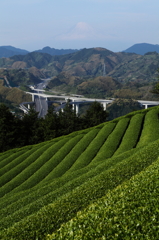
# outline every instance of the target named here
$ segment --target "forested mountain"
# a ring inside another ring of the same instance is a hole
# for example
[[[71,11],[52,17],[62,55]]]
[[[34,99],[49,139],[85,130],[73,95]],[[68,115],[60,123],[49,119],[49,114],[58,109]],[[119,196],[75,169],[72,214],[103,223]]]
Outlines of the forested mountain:
[[[159,46],[158,44],[154,45],[154,44],[143,43],[139,43],[137,44],[136,44],[123,51],[124,52],[130,53],[134,53],[143,55],[149,52],[155,52],[159,53]]]
[[[80,50],[74,49],[59,49],[51,48],[47,46],[48,47],[44,47],[44,48],[39,50],[35,50],[35,52],[47,53],[53,56],[56,55],[62,55],[71,53],[79,51]]]
[[[29,53],[29,51],[18,48],[17,48],[10,46],[0,46],[0,58],[5,57],[11,57],[15,55],[25,55]],[[47,53],[53,56],[54,55],[62,55],[72,53],[78,51],[77,49],[57,49],[48,47],[44,47],[44,48],[39,50],[35,50],[35,52]]]
[[[5,57],[10,57],[16,55],[20,55],[18,54],[22,55],[26,55],[25,54],[29,53],[29,51],[17,48],[10,46],[0,46],[0,58]]]
[[[9,69],[18,69],[22,68],[29,72],[31,68],[37,69],[36,72],[39,71],[38,76],[44,78],[51,77],[52,79],[48,87],[49,90],[63,91],[69,93],[81,94],[93,97],[125,97],[142,99],[146,97],[150,100],[156,96],[149,93],[157,79],[158,74],[157,70],[159,66],[159,54],[155,52],[148,53],[143,56],[132,53],[127,53],[123,52],[115,53],[103,48],[92,48],[88,49],[83,49],[73,53],[56,56],[52,56],[46,53],[34,52],[28,54],[24,56],[20,55],[14,56],[10,58],[0,58],[0,67]],[[114,86],[112,87],[112,82]]]

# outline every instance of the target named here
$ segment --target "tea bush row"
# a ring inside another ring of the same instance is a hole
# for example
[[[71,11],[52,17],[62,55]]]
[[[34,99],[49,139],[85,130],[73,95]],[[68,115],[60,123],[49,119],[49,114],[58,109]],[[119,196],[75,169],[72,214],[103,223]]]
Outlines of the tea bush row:
[[[133,239],[154,240],[159,239],[159,206],[158,202],[159,190],[158,182],[159,170],[159,160],[147,168],[146,170],[135,176],[130,180],[123,184],[117,187],[115,190],[111,191],[104,197],[88,207],[85,210],[78,212],[77,216],[65,224],[62,225],[60,229],[51,235],[47,237],[47,240],[51,240],[66,239],[70,240],[77,239],[108,239],[112,240],[117,239]]]
[[[78,160],[82,153],[86,151],[87,148],[92,141],[96,136],[100,130],[101,129],[93,129],[89,131],[91,132],[89,132],[83,136],[83,137],[65,157],[55,169],[48,174],[44,180],[44,181],[48,181],[60,176],[61,176],[66,173],[65,172],[69,171],[71,167],[75,165],[77,160]]]
[[[124,181],[130,179],[134,175],[138,173],[150,165],[153,161],[157,160],[159,153],[159,141],[157,141],[144,148],[140,149],[137,153],[130,157],[124,160],[120,163],[89,180],[80,186],[69,193],[58,199],[53,203],[46,206],[36,213],[17,223],[13,226],[8,229],[4,230],[1,235],[3,239],[4,235],[6,239],[44,239],[44,235],[52,232],[59,228],[62,223],[66,222],[74,217],[77,212],[81,210],[87,206],[92,202],[105,195],[107,191],[112,189],[116,187]]]
[[[35,148],[30,149],[32,150],[27,151],[17,157],[19,158],[17,159],[18,158],[14,159],[20,163],[16,166],[15,164],[15,166],[0,177],[0,186],[3,186],[10,181],[25,169],[28,165],[32,163],[32,159],[29,158],[32,153],[39,152],[39,149]],[[36,158],[35,159],[36,161]]]
[[[64,174],[67,169],[67,165],[63,164],[63,162],[65,158],[72,150],[73,147],[76,146],[83,136],[84,135],[80,134],[75,137],[71,138],[67,143],[55,152],[53,156],[37,171],[34,174],[34,175],[29,178],[28,181],[25,181],[21,189],[23,188],[23,190],[34,186],[44,180],[46,181],[48,176],[52,175],[52,179],[58,177],[59,177],[63,174]]]
[[[74,172],[69,172],[64,175],[59,179],[51,181],[47,184],[40,184],[40,186],[37,185],[36,188],[33,188],[24,192],[19,193],[12,196],[7,196],[0,200],[1,207],[0,212],[1,217],[0,224],[1,228],[11,226],[17,219],[17,221],[39,210],[43,206],[47,205],[63,195],[71,191],[85,182],[90,179],[96,176],[104,171],[109,169],[109,168],[114,166],[118,163],[131,156],[135,152],[133,150],[119,156],[111,158],[99,163],[95,163],[91,165]],[[9,216],[12,215],[12,217]]]
[[[58,150],[69,139],[65,138],[64,139],[60,141],[55,144],[50,143],[51,146],[45,145],[42,147],[37,149],[32,148],[31,150],[20,156],[18,157],[23,159],[23,162],[17,166],[16,166],[11,170],[5,174],[0,178],[0,183],[1,183],[5,184],[1,187],[0,197],[4,196],[4,194],[8,193],[21,184],[27,180],[25,179],[27,179],[34,174],[37,169],[38,169]],[[50,150],[49,152],[49,148],[50,146]]]
[[[135,114],[131,119],[128,127],[123,138],[121,143],[119,147],[115,153],[115,155],[122,153],[131,149],[135,147],[140,136],[141,130],[142,130],[142,126],[144,118],[144,114]]]
[[[130,118],[122,118],[117,124],[113,131],[109,136],[106,141],[101,148],[96,157],[93,161],[100,161],[104,159],[112,157],[113,153],[114,154],[118,147],[126,130],[129,123]]]
[[[150,142],[157,140],[159,137],[159,108],[155,108],[150,111],[148,111],[145,117],[145,119],[143,129],[141,133],[141,136],[138,144],[137,147],[141,147],[144,146]]]
[[[100,131],[95,138],[91,141],[89,146],[81,154],[74,164],[70,169],[70,171],[73,171],[78,170],[83,167],[84,167],[89,164],[96,155],[104,143],[107,139],[110,134],[113,130],[116,124],[114,123],[108,123],[110,124],[106,124]],[[84,142],[83,144],[85,144]]]

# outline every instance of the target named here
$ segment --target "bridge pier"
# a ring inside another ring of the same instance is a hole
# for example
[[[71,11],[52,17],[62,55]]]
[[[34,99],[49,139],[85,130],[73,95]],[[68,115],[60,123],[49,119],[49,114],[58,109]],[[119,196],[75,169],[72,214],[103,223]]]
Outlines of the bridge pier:
[[[106,111],[106,107],[107,103],[106,102],[102,102],[103,107],[104,111]]]
[[[143,107],[144,105],[146,110],[148,108],[148,104],[143,104]]]
[[[72,104],[72,108],[76,113],[77,116],[79,113],[79,103],[76,103],[74,99],[73,98]]]
[[[79,113],[79,104],[78,103],[74,106],[76,106],[76,115],[80,114]]]

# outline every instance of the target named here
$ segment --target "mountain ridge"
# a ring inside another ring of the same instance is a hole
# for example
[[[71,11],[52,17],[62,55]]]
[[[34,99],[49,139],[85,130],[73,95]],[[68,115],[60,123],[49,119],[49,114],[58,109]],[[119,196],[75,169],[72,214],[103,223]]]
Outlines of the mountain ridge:
[[[138,54],[143,55],[149,52],[155,52],[159,53],[159,45],[157,44],[141,43],[137,43],[139,44],[135,44],[122,52],[133,53],[134,53]]]
[[[52,48],[48,46],[44,47],[41,49],[30,51],[29,51],[11,46],[0,46],[0,58],[5,57],[11,57],[15,55],[24,55],[32,52],[36,52],[47,53],[51,55],[52,56],[59,55],[63,55],[79,51],[82,49],[58,49]],[[137,43],[122,51],[123,52],[141,54],[139,55],[144,55],[145,53],[152,52],[157,51],[155,52],[159,53],[159,45],[157,44],[141,43]]]

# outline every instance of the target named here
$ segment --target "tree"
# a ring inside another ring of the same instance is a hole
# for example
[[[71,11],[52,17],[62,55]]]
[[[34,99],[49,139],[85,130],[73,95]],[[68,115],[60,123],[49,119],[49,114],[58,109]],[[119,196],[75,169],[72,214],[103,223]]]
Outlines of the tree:
[[[150,92],[155,94],[159,94],[159,83],[158,81],[154,87]],[[159,75],[158,75],[157,79],[159,80]],[[159,73],[159,69],[157,70],[158,72]]]
[[[38,112],[36,112],[32,107],[27,114],[25,114],[22,120],[22,133],[24,134],[21,134],[22,140],[20,141],[23,141],[23,145],[35,144],[40,142],[44,140],[43,128],[41,128],[41,119],[38,118]]]
[[[6,151],[7,150],[16,146],[17,136],[15,116],[11,113],[8,107],[4,104],[0,104],[0,152]]]
[[[58,117],[59,118],[57,114],[54,110],[54,107],[50,107],[48,110],[48,111],[43,122],[44,130],[44,138],[45,140],[49,140],[58,136],[59,125],[59,121]]]
[[[84,117],[85,121],[86,127],[90,127],[95,126],[103,122],[105,122],[107,117],[108,117],[108,113],[104,110],[103,105],[96,101],[95,102],[91,104],[91,105],[87,111]]]
[[[59,111],[59,126],[60,124],[59,129],[59,135],[68,134],[79,129],[78,128],[79,119],[76,115],[75,109],[74,111],[72,108],[72,106],[68,100],[65,106],[62,111]]]

